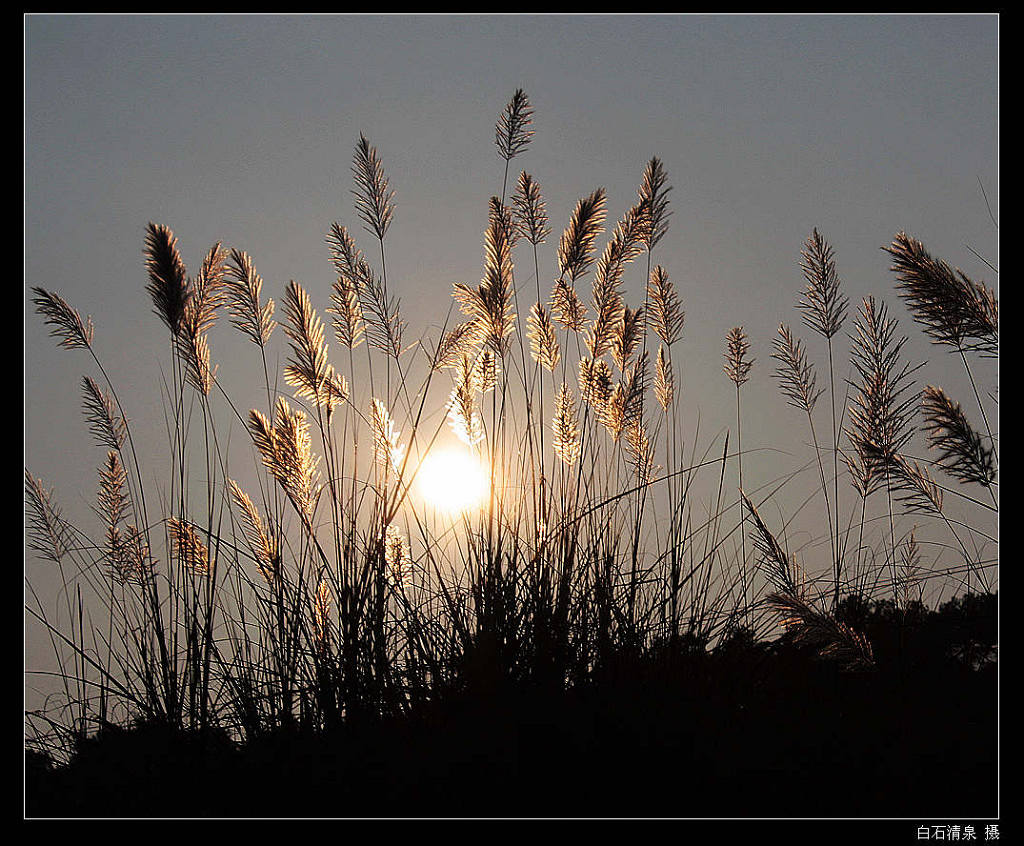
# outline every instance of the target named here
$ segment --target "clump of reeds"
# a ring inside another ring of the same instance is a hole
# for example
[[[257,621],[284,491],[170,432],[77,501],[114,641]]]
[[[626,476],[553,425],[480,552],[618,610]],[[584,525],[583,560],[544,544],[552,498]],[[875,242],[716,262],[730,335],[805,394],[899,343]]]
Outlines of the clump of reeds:
[[[847,543],[839,519],[840,457],[861,496],[860,566],[867,497],[885,489],[890,527],[884,558],[901,597],[923,579],[920,546],[896,540],[897,506],[941,516],[975,571],[980,565],[943,514],[942,492],[926,464],[908,455],[919,409],[939,466],[960,481],[996,487],[995,440],[974,430],[960,406],[936,388],[926,387],[919,404],[894,318],[871,296],[853,320],[851,399],[837,403],[832,352],[848,308],[829,244],[815,230],[802,249],[804,323],[827,342],[833,441],[820,450],[814,416],[821,396],[810,351],[783,323],[771,354],[784,398],[808,418],[829,531],[832,602],[826,610],[745,493],[741,389],[755,375],[750,340],[741,326],[727,334],[724,370],[736,390],[737,520],[726,478],[731,432],[698,452],[698,434],[683,428],[684,298],[657,251],[669,234],[671,185],[661,159],[648,158],[634,202],[606,232],[608,197],[601,186],[578,199],[555,244],[540,181],[523,169],[506,204],[510,161],[526,153],[534,137],[532,104],[520,88],[497,119],[495,139],[503,170],[488,203],[480,280],[452,285],[456,319],[419,343],[405,344],[406,317],[388,287],[386,246],[396,236],[394,190],[378,151],[361,133],[352,157],[354,213],[380,250],[367,255],[341,222],[328,226],[324,259],[335,275],[323,319],[312,289],[290,280],[275,305],[248,252],[214,243],[191,276],[170,228],[151,222],[145,229],[143,272],[154,312],[169,334],[170,373],[165,385],[171,465],[166,487],[153,494],[126,412],[94,345],[94,326],[56,293],[33,287],[35,308],[62,348],[85,350],[102,377],[82,379],[84,421],[103,454],[96,500],[101,539],[69,522],[42,481],[25,474],[26,545],[65,573],[65,633],[40,610],[31,612],[53,639],[76,731],[114,710],[186,729],[220,728],[243,740],[286,726],[323,730],[351,720],[399,714],[444,693],[504,679],[564,687],[593,683],[637,657],[719,643],[739,620],[767,636],[773,612],[794,639],[848,668],[872,666],[872,644],[837,617]],[[917,243],[898,237],[894,250],[904,296],[935,340],[965,352],[992,350],[997,311],[992,293],[931,259]],[[455,514],[440,514],[416,489],[425,460],[448,430],[488,475],[484,500]],[[224,314],[263,367],[263,381],[250,396],[220,380],[211,341]],[[106,616],[101,650],[87,645],[88,600]],[[246,430],[244,457],[223,433],[238,422]],[[524,255],[534,291],[522,305]],[[747,524],[758,561],[747,567]],[[725,547],[739,530],[739,557]],[[697,502],[705,473],[710,501]],[[96,713],[85,690],[101,690]]]

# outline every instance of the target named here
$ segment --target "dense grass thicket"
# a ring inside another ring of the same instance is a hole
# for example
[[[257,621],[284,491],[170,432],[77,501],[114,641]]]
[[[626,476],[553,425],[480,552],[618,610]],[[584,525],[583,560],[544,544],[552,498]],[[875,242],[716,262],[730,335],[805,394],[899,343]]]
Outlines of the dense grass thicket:
[[[494,131],[503,171],[501,195],[490,199],[480,283],[454,285],[450,317],[436,338],[413,337],[386,275],[396,193],[375,147],[361,135],[353,156],[355,212],[367,238],[365,254],[340,222],[327,226],[325,255],[337,277],[326,304],[289,281],[278,304],[266,296],[253,256],[217,243],[190,274],[170,228],[150,223],[145,235],[145,290],[169,340],[164,391],[171,468],[160,490],[145,483],[165,460],[139,453],[129,397],[119,395],[94,344],[93,324],[54,291],[34,286],[32,303],[59,343],[84,359],[83,408],[101,455],[93,527],[67,521],[48,484],[25,471],[28,625],[52,643],[59,692],[50,703],[27,714],[26,809],[29,816],[591,816],[889,816],[996,813],[997,601],[998,436],[996,398],[985,390],[998,349],[998,306],[993,291],[943,262],[902,231],[887,246],[898,296],[936,346],[957,356],[975,390],[962,404],[938,386],[917,384],[902,328],[881,298],[849,303],[828,241],[815,229],[797,253],[806,285],[794,295],[799,328],[783,323],[772,341],[772,377],[808,438],[823,556],[798,561],[785,542],[781,488],[744,477],[745,384],[755,376],[747,333],[737,325],[723,341],[723,375],[735,387],[735,419],[721,439],[683,430],[679,391],[684,302],[657,249],[670,227],[670,187],[663,161],[649,159],[633,207],[611,225],[601,187],[580,198],[560,236],[553,235],[538,180],[512,166],[533,141],[533,108],[520,89],[501,113]],[[246,390],[219,382],[209,340],[213,331],[241,333],[264,378]],[[945,578],[958,596],[931,610],[921,602],[928,580]],[[62,588],[56,598],[35,593],[36,567],[57,568]],[[430,469],[443,440],[458,437],[457,460]],[[925,550],[938,544],[959,561],[936,573]],[[643,278],[643,302],[626,304],[625,279]]]

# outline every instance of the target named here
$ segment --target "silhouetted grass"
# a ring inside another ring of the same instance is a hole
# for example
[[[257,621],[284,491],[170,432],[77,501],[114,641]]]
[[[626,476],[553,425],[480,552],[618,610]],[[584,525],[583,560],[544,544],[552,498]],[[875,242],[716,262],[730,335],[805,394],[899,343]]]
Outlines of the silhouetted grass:
[[[26,812],[31,816],[725,816],[932,815],[956,806],[976,816],[994,811],[996,570],[982,529],[948,517],[943,497],[955,496],[983,515],[998,513],[998,447],[966,356],[998,349],[995,295],[900,235],[893,244],[901,295],[934,340],[955,349],[968,369],[987,434],[974,429],[964,408],[936,387],[918,394],[897,322],[873,296],[858,308],[850,336],[852,374],[844,397],[834,375],[847,308],[831,247],[815,229],[800,255],[807,285],[796,305],[827,343],[831,441],[819,450],[814,365],[800,339],[783,324],[773,354],[783,394],[809,424],[829,545],[828,560],[797,560],[765,509],[789,480],[744,480],[740,387],[757,374],[742,327],[727,336],[725,371],[736,389],[736,430],[710,440],[684,431],[678,383],[685,315],[681,293],[653,253],[668,231],[670,185],[661,160],[648,161],[634,203],[606,234],[607,196],[600,187],[580,199],[545,265],[540,255],[551,233],[539,181],[523,170],[508,202],[510,163],[533,143],[532,107],[520,89],[495,125],[503,184],[488,206],[481,282],[453,286],[460,318],[415,341],[387,278],[387,254],[399,214],[383,158],[362,134],[353,157],[355,212],[376,245],[372,260],[339,222],[327,229],[325,257],[336,274],[325,323],[305,286],[289,281],[278,310],[248,254],[215,244],[190,276],[170,228],[150,223],[145,238],[147,289],[170,343],[165,394],[171,467],[162,490],[147,490],[149,456],[137,454],[130,415],[101,362],[94,326],[59,295],[36,286],[33,302],[63,348],[86,351],[99,376],[83,379],[83,409],[102,458],[96,502],[101,533],[68,521],[45,483],[25,471],[27,547],[61,575],[56,607],[28,586],[29,617],[51,640],[61,688],[59,704],[28,713]],[[423,462],[447,428],[485,469],[487,494],[478,507],[443,516],[415,493]],[[261,366],[262,385],[232,390],[218,380],[209,338],[225,313]],[[942,533],[937,548],[962,556],[958,565],[933,573],[908,519]],[[935,578],[959,580],[963,598],[930,612],[920,603],[925,583]],[[643,266],[643,305],[627,305],[625,279]],[[867,506],[884,496],[885,533],[871,532]],[[933,464],[907,452],[922,435],[942,456]],[[245,457],[226,445],[236,425],[249,437]],[[276,343],[286,356],[281,379],[268,366]],[[546,302],[539,280],[555,278]]]

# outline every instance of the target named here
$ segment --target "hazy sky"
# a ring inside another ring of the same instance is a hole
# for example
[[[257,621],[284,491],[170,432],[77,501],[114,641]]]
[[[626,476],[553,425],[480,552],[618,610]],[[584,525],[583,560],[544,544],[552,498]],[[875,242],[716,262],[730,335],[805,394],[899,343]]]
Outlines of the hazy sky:
[[[32,284],[58,291],[96,323],[96,348],[126,398],[129,415],[155,448],[167,450],[160,382],[168,341],[146,295],[142,249],[148,220],[172,227],[191,272],[215,240],[248,251],[265,281],[265,293],[279,301],[289,278],[304,284],[322,313],[333,278],[324,236],[333,221],[349,226],[371,258],[376,256],[352,209],[350,162],[360,131],[377,147],[396,193],[397,211],[389,237],[389,285],[401,298],[412,336],[435,330],[447,313],[452,281],[479,282],[488,197],[501,191],[502,165],[493,143],[495,119],[518,86],[525,89],[535,110],[533,144],[512,165],[533,173],[544,191],[553,232],[542,258],[542,288],[557,276],[554,248],[576,199],[604,185],[611,224],[633,203],[645,163],[654,154],[663,160],[673,186],[671,228],[655,255],[679,286],[688,319],[676,360],[691,421],[699,408],[705,440],[732,424],[734,390],[720,369],[726,331],[745,326],[757,363],[745,391],[744,446],[790,450],[806,461],[802,420],[785,404],[769,374],[772,339],[780,321],[799,326],[800,248],[815,226],[832,244],[846,292],[854,305],[869,293],[884,298],[910,335],[908,357],[929,363],[918,375],[973,406],[956,360],[925,343],[895,295],[884,246],[903,228],[953,265],[994,287],[999,280],[968,248],[998,267],[998,231],[988,213],[981,185],[998,220],[998,18],[994,16],[124,16],[30,15],[25,18],[25,464],[52,485],[69,514],[87,516],[102,452],[92,446],[79,408],[81,376],[95,372],[84,354],[57,349],[27,299]],[[249,351],[224,321],[210,341],[227,385],[252,373],[239,357]],[[744,472],[762,485],[795,461],[790,455],[777,464],[752,458]],[[627,302],[642,302],[642,272],[627,275]],[[995,366],[979,372],[985,389],[995,388]],[[820,368],[822,350],[808,337]]]

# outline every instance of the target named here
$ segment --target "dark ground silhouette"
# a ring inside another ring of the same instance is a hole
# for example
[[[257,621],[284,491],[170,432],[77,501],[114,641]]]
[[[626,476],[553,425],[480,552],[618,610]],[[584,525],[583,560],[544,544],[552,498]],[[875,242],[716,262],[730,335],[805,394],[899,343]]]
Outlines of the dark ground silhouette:
[[[871,638],[877,666],[849,673],[784,638],[773,643],[754,642],[742,629],[711,652],[681,643],[659,645],[636,654],[620,653],[585,686],[564,690],[530,681],[512,681],[480,661],[470,660],[459,685],[398,719],[358,719],[328,733],[277,729],[238,748],[216,732],[202,736],[153,725],[106,729],[79,745],[69,766],[57,768],[37,753],[27,756],[26,816],[183,817],[625,816],[630,817],[995,817],[997,813],[997,599],[993,595],[960,597],[933,611],[913,606],[903,618],[888,604],[846,599],[841,616]]]

